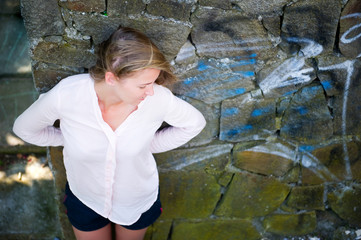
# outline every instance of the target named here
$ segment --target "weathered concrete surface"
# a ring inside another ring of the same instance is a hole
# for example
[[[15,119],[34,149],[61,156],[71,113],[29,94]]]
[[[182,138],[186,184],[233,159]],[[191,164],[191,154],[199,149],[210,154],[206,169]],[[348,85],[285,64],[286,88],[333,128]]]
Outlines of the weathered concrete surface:
[[[24,142],[15,136],[15,135],[12,131],[13,124],[17,116],[33,103],[37,98],[39,94],[34,87],[33,79],[29,76],[30,77],[12,77],[4,78],[0,80],[0,140],[0,146],[15,146],[19,144],[24,144]]]
[[[4,155],[0,154],[0,211],[0,239],[53,239],[60,237],[58,211],[55,197],[55,188],[53,180],[53,176],[48,166],[43,165],[46,159],[42,156],[37,157],[33,155],[25,156],[20,154],[16,155]]]

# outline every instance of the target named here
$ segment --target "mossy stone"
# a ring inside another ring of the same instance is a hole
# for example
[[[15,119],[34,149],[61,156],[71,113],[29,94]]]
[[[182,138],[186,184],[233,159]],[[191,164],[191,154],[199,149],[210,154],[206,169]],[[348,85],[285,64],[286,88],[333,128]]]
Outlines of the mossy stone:
[[[237,220],[228,220],[218,219],[216,220],[207,220],[199,222],[176,222],[173,229],[172,240],[185,240],[183,239],[192,240],[206,239],[219,240],[225,240],[223,239],[232,240],[241,239],[254,240],[262,238],[254,226],[250,220],[245,220],[241,219]]]
[[[287,200],[287,205],[298,209],[313,210],[323,210],[325,209],[323,197],[324,193],[324,187],[323,185],[320,185],[316,186],[306,186],[296,187],[292,188],[292,189],[289,196]]]
[[[327,197],[331,208],[339,216],[343,219],[348,221],[350,225],[355,225],[359,227],[361,226],[361,184],[352,184],[349,186],[341,186],[335,189],[335,191],[329,193]]]
[[[291,188],[286,184],[280,182],[274,178],[270,177],[265,177],[253,174],[245,173],[236,173],[226,193],[220,206],[216,211],[216,215],[220,216],[249,218],[266,215],[276,210],[286,198]]]
[[[304,213],[300,214],[275,214],[265,217],[263,222],[263,226],[267,232],[283,235],[304,235],[313,232],[316,227],[317,223],[316,214],[313,210],[313,212]]]
[[[212,214],[221,195],[220,190],[221,187],[213,176],[207,174],[203,171],[170,171],[168,172],[160,173],[160,196],[163,209],[163,213],[160,219],[183,218],[203,218],[208,217]]]

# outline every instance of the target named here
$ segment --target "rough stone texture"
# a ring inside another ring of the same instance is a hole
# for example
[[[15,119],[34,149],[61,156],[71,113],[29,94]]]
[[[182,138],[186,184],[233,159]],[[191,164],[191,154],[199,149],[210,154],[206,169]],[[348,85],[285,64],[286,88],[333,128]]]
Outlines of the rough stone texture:
[[[160,18],[138,17],[140,18],[136,18],[128,19],[124,25],[125,26],[129,26],[137,29],[145,33],[160,49],[165,55],[168,60],[172,59],[176,56],[180,49],[186,42],[191,30],[191,27],[189,23],[183,23],[179,24],[176,22],[169,20],[165,21]]]
[[[202,6],[206,6],[218,8],[225,9],[231,9],[232,7],[231,0],[225,0],[221,1],[215,0],[199,0],[199,4]]]
[[[153,15],[157,16],[161,16],[167,18],[173,18],[177,20],[185,21],[189,21],[190,14],[193,7],[196,1],[197,0],[189,1],[165,0],[151,0],[149,4],[147,6],[147,12]]]
[[[332,192],[330,192],[327,196],[331,209],[339,216],[343,219],[347,220],[351,225],[356,225],[357,227],[361,227],[361,188],[360,184],[352,184],[346,187],[340,186],[336,186],[336,189]]]
[[[267,5],[266,3],[265,5],[263,0],[244,1],[245,0],[232,0],[232,3],[236,4],[240,9],[243,12],[251,16],[252,17],[265,16],[270,16],[281,15],[283,11],[282,12],[282,8],[290,1],[286,0],[275,0],[267,1]]]
[[[29,49],[28,38],[27,40],[25,28],[22,19],[18,16],[11,15],[9,16],[0,16],[0,37],[1,41],[0,54],[0,74],[10,74],[14,73],[23,74],[31,72],[30,58],[28,53]]]
[[[261,59],[272,57],[274,55],[271,43],[267,37],[266,32],[261,23],[257,20],[248,19],[247,17],[238,11],[233,10],[227,11],[216,9],[201,7],[192,14],[191,21],[194,26],[191,36],[192,36],[192,40],[196,47],[199,56],[212,57],[231,57],[255,55]]]
[[[109,16],[119,16],[125,14],[127,15],[132,14],[138,14],[145,10],[146,5],[143,0],[136,0],[132,1],[126,0],[107,0],[107,12]]]
[[[278,234],[287,235],[304,235],[312,232],[316,227],[316,216],[315,212],[307,212],[309,213],[295,214],[276,214],[265,217],[265,220],[263,221],[263,225],[266,231]]]
[[[220,187],[213,176],[207,174],[203,171],[170,171],[160,174],[160,196],[162,204],[164,210],[161,219],[182,218],[208,218],[213,212],[220,197]]]
[[[39,0],[21,0],[21,13],[23,17],[28,36],[36,38],[51,35],[62,35],[64,32],[65,25],[62,19],[60,11],[58,7],[58,0],[37,1]]]
[[[334,119],[333,123],[335,131],[335,134],[339,135],[354,134],[358,135],[361,134],[361,129],[357,123],[361,120],[361,116],[353,113],[360,112],[359,96],[361,89],[360,79],[361,73],[361,63],[357,60],[348,60],[344,58],[337,58],[328,56],[319,59],[319,76],[324,89],[329,96],[332,96],[330,106],[333,110]],[[341,106],[343,107],[336,107]]]
[[[361,31],[360,27],[361,22],[360,18],[361,14],[361,5],[360,1],[354,0],[350,0],[342,11],[340,22],[339,46],[340,51],[345,57],[354,58],[360,57],[361,51],[361,40],[360,35]]]
[[[244,170],[251,172],[267,175],[283,176],[294,166],[294,162],[296,158],[296,153],[294,147],[293,149],[280,143],[267,142],[267,143],[255,146],[244,150],[244,149],[239,150],[237,146],[233,149],[233,158],[234,160],[233,165],[238,168]]]
[[[33,51],[33,59],[43,62],[50,63],[54,63],[60,65],[68,66],[81,67],[89,68],[95,64],[96,60],[96,56],[92,52],[85,50],[80,50],[66,44],[61,44],[54,42],[40,42]]]
[[[301,142],[315,142],[325,140],[329,138],[333,135],[332,126],[332,119],[322,87],[318,85],[314,85],[304,88],[295,94],[292,99],[289,106],[285,111],[282,120],[280,132],[281,137],[292,139],[296,139]]]
[[[324,187],[323,185],[319,185],[317,186],[304,186],[296,187],[292,188],[287,200],[287,205],[291,207],[299,209],[314,210],[325,210],[324,201]]]
[[[251,94],[249,93],[236,98],[226,100],[222,102],[220,130],[220,139],[223,140],[235,142],[245,140],[249,140],[262,139],[266,138],[276,131],[275,126],[275,114],[276,112],[274,100],[261,99],[253,98]]]
[[[257,77],[257,82],[266,98],[272,98],[288,96],[294,93],[298,90],[312,82],[316,77],[313,67],[308,65],[304,56],[297,55],[293,57],[286,60],[279,60],[274,63],[269,67],[263,68],[259,73]]]
[[[333,179],[336,180],[344,180],[353,178],[354,179],[360,180],[361,176],[359,169],[361,162],[361,150],[360,152],[361,143],[358,141],[352,141],[348,142],[344,142],[334,143],[324,147],[315,149],[311,154],[318,160],[321,165],[327,168],[328,172],[323,175],[330,176],[334,176]],[[319,170],[322,172],[322,168]],[[305,181],[307,181],[306,178],[305,176]],[[347,149],[347,152],[344,150]]]
[[[289,6],[286,6],[281,29],[283,38],[294,37],[311,40],[322,45],[326,52],[332,52],[337,29],[338,19],[341,12],[341,5],[340,1],[336,0],[322,1],[324,0],[306,0],[304,1],[298,1]],[[292,48],[288,49],[292,52]]]
[[[230,159],[230,153],[233,145],[229,144],[225,144],[221,145],[211,145],[204,147],[182,150],[174,150],[159,154],[156,154],[156,159],[159,169],[164,170],[200,170],[198,171],[206,170],[212,172],[219,172],[223,171]]]
[[[173,236],[172,234],[174,240],[182,240],[186,238],[190,240],[207,239],[217,240],[232,239],[242,239],[253,240],[260,239],[261,235],[257,231],[255,227],[253,226],[251,221],[247,220],[221,220],[210,220],[194,222],[177,222],[173,228]]]
[[[49,90],[57,83],[61,80],[71,75],[78,74],[76,73],[81,73],[81,71],[76,71],[73,69],[65,69],[54,66],[53,66],[46,64],[41,63],[34,66],[33,67],[33,79],[35,83],[37,91],[41,93],[47,92]]]
[[[198,135],[185,145],[186,146],[198,146],[210,143],[213,140],[218,139],[219,128],[219,124],[220,108],[219,104],[210,105],[206,104],[201,101],[194,100],[189,98],[184,98],[184,99],[195,107],[201,112],[202,112],[207,122],[206,126],[199,135]]]
[[[123,21],[119,18],[110,18],[100,14],[96,14],[86,15],[79,13],[71,12],[66,16],[70,19],[65,19],[68,21],[73,21],[73,27],[78,31],[84,36],[90,36],[94,43],[96,45],[108,39],[111,34],[121,25]]]
[[[253,66],[256,61],[254,58],[239,58],[217,60],[199,61],[197,66],[181,75],[180,76],[181,81],[175,84],[173,91],[177,94],[200,100],[210,104],[217,103],[225,99],[240,95],[255,88]]]
[[[106,1],[104,0],[60,0],[59,3],[59,5],[65,8],[68,8],[69,10],[83,12],[102,12],[106,10]]]
[[[264,216],[276,210],[280,206],[287,196],[290,190],[290,188],[285,184],[281,183],[275,179],[270,177],[262,177],[257,175],[246,173],[236,173],[226,193],[222,200],[222,203],[216,211],[216,216],[221,216],[245,218],[250,218],[260,216]]]

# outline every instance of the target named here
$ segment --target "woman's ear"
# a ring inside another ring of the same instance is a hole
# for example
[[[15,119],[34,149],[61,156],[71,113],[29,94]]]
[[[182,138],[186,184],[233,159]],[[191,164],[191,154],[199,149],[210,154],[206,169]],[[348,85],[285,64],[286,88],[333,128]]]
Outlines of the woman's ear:
[[[105,82],[110,85],[114,85],[117,80],[117,78],[114,73],[110,72],[106,72],[105,75]]]

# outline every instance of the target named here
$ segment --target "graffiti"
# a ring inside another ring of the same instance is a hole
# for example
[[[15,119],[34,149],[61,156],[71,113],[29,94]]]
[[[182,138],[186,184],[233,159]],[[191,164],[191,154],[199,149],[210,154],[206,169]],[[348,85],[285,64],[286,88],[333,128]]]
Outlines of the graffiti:
[[[201,54],[208,54],[212,53],[213,54],[217,52],[221,53],[225,52],[244,51],[254,51],[265,50],[271,48],[271,47],[266,39],[258,38],[256,39],[238,40],[226,42],[199,44],[197,46],[197,52]],[[250,46],[250,45],[255,44],[259,44],[257,43],[262,43],[259,45]]]
[[[306,46],[301,49],[299,54],[296,56],[286,60],[264,79],[260,83],[259,85],[264,94],[266,95],[274,89],[279,88],[295,85],[303,85],[312,81],[313,80],[310,76],[309,73],[315,72],[313,68],[305,68],[305,62],[307,58],[314,57],[318,55],[323,51],[323,46],[309,39],[287,38],[288,41],[300,44],[306,44]]]
[[[207,103],[216,103],[228,98],[229,98],[243,94],[255,88],[253,80],[255,76],[254,67],[256,63],[256,54],[247,55],[218,60],[210,59],[208,61],[202,60],[199,61],[197,66],[193,69],[194,75],[186,78],[180,83],[181,87],[173,89],[176,93],[193,98],[204,101]]]
[[[352,179],[351,164],[350,165],[349,155],[347,147],[346,137],[347,133],[346,130],[347,130],[346,126],[347,114],[347,105],[350,86],[351,82],[351,78],[353,74],[354,70],[354,66],[355,60],[348,60],[342,63],[330,66],[324,67],[322,67],[318,68],[322,71],[324,71],[336,69],[343,69],[347,71],[346,83],[345,83],[343,96],[342,117],[342,128],[343,144],[344,156],[346,171],[346,176],[348,179]]]
[[[343,33],[343,34],[340,39],[341,42],[347,44],[352,42],[356,40],[361,37],[361,33],[353,37],[349,38],[347,38],[353,31],[361,27],[361,23],[360,23],[353,26]],[[341,17],[341,20],[351,18],[361,18],[361,13],[354,13],[352,14],[351,14]]]

